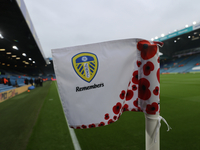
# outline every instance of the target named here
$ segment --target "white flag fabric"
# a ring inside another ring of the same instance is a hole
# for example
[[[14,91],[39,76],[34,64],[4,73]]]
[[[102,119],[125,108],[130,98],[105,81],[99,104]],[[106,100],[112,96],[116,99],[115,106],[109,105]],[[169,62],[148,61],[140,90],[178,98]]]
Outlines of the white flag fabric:
[[[157,46],[158,42],[151,42],[141,39],[125,39],[123,40],[119,40],[86,45],[57,49],[53,49],[52,52],[55,72],[61,101],[66,118],[70,127],[77,129],[89,128],[107,125],[118,120],[121,114],[125,111],[139,111],[150,114],[159,114],[160,108],[160,82],[159,78],[160,74],[159,63],[159,47]]]

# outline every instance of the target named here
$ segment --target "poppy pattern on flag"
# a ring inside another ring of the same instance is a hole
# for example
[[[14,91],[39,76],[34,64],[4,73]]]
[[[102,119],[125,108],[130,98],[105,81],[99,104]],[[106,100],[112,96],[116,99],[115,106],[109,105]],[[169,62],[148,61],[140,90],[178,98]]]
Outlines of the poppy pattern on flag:
[[[75,73],[78,73],[72,71],[58,69],[58,65],[61,60],[56,57],[55,58],[54,68],[56,73],[59,91],[63,108],[68,121],[69,126],[75,129],[81,129],[99,127],[110,124],[118,120],[123,112],[130,111],[141,112],[154,115],[160,113],[160,80],[159,57],[159,50],[158,43],[140,39],[130,39],[118,41],[83,46],[83,50],[81,51],[82,47],[69,48],[69,52],[65,55],[63,55],[63,58],[68,57],[70,53],[72,57],[87,50],[87,54],[93,53],[98,59],[99,67],[96,76],[92,77],[91,84],[88,85],[77,77]],[[101,50],[102,47],[111,48],[111,49],[117,58],[114,58],[118,61],[112,63],[113,55],[109,60],[107,56],[109,51]],[[70,83],[65,93],[65,87],[62,82],[64,76],[62,75],[67,72],[65,76],[70,78],[66,83]],[[72,84],[75,88],[80,84],[80,92],[73,92]],[[70,89],[72,94],[69,100],[65,98],[65,94],[70,93]],[[116,53],[116,47],[122,48]],[[121,67],[117,73],[114,71]],[[130,62],[134,65],[126,64]],[[105,91],[107,93],[101,93],[101,91]],[[135,48],[135,52],[131,50]],[[102,85],[103,82],[103,87],[97,85]],[[131,65],[133,69],[130,70]],[[73,85],[75,81],[76,86]],[[95,52],[94,49],[98,49]],[[127,48],[127,54],[125,53]],[[104,61],[108,59],[108,62]],[[113,72],[110,68],[113,68]],[[63,71],[63,74],[59,73]],[[111,76],[107,76],[108,73]],[[98,81],[101,84],[97,84]],[[116,98],[112,97],[116,95]],[[135,57],[134,60],[131,58]],[[105,101],[104,103],[100,101]],[[60,57],[59,51],[58,54]],[[104,66],[104,68],[100,67]]]

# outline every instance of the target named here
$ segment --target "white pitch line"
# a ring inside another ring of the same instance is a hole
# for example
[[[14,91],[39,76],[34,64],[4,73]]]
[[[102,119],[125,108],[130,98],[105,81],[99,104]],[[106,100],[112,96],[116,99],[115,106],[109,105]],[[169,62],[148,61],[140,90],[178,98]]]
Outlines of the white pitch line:
[[[81,148],[75,133],[74,130],[75,129],[70,128],[67,121],[66,116],[65,118],[67,125],[67,126],[69,130],[73,145],[75,150],[81,150]],[[56,82],[54,82],[56,86],[59,97],[60,99],[59,91],[58,93],[58,88]]]

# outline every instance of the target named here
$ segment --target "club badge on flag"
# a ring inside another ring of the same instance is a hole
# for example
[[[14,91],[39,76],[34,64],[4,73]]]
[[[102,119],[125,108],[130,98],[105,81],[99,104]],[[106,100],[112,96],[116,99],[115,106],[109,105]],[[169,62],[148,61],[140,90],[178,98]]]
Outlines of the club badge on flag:
[[[64,112],[70,127],[78,129],[89,128],[107,125],[118,120],[121,114],[125,111],[138,111],[154,115],[159,114],[160,106],[160,92],[159,49],[156,42],[151,42],[141,39],[126,39],[124,40],[119,40],[85,45],[52,50],[54,65],[59,92]]]
[[[78,76],[87,82],[91,82],[92,80],[96,74],[98,69],[98,60],[96,55],[95,54],[83,52],[83,53],[76,54],[72,59],[72,64],[74,69]]]

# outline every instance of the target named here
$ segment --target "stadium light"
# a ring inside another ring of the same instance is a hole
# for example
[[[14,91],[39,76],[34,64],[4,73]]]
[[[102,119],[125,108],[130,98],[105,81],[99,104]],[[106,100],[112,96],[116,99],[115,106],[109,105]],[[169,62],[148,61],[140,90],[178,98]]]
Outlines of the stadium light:
[[[13,46],[12,48],[18,50],[18,47],[17,46]]]
[[[4,38],[0,32],[0,38],[3,39]]]
[[[26,56],[26,53],[22,53],[23,56]]]
[[[154,38],[151,38],[151,41],[154,41]]]
[[[166,35],[162,34],[161,33],[161,37],[164,37]]]
[[[12,55],[12,57],[16,57],[16,55]]]
[[[32,60],[30,57],[29,60]]]
[[[196,23],[196,21],[194,21],[193,24],[194,26]]]
[[[5,53],[8,54],[8,55],[12,53],[10,52]]]
[[[20,59],[20,57],[16,57],[16,59]]]
[[[178,29],[173,30],[176,32],[177,30]]]
[[[174,40],[174,44],[175,43],[178,41]]]
[[[188,38],[191,38],[191,36],[188,36]]]
[[[32,62],[35,63],[35,61]]]
[[[0,51],[5,51],[5,49],[0,49]]]
[[[189,25],[185,25],[186,29],[188,26]]]
[[[157,35],[155,38],[156,39],[158,39]]]

